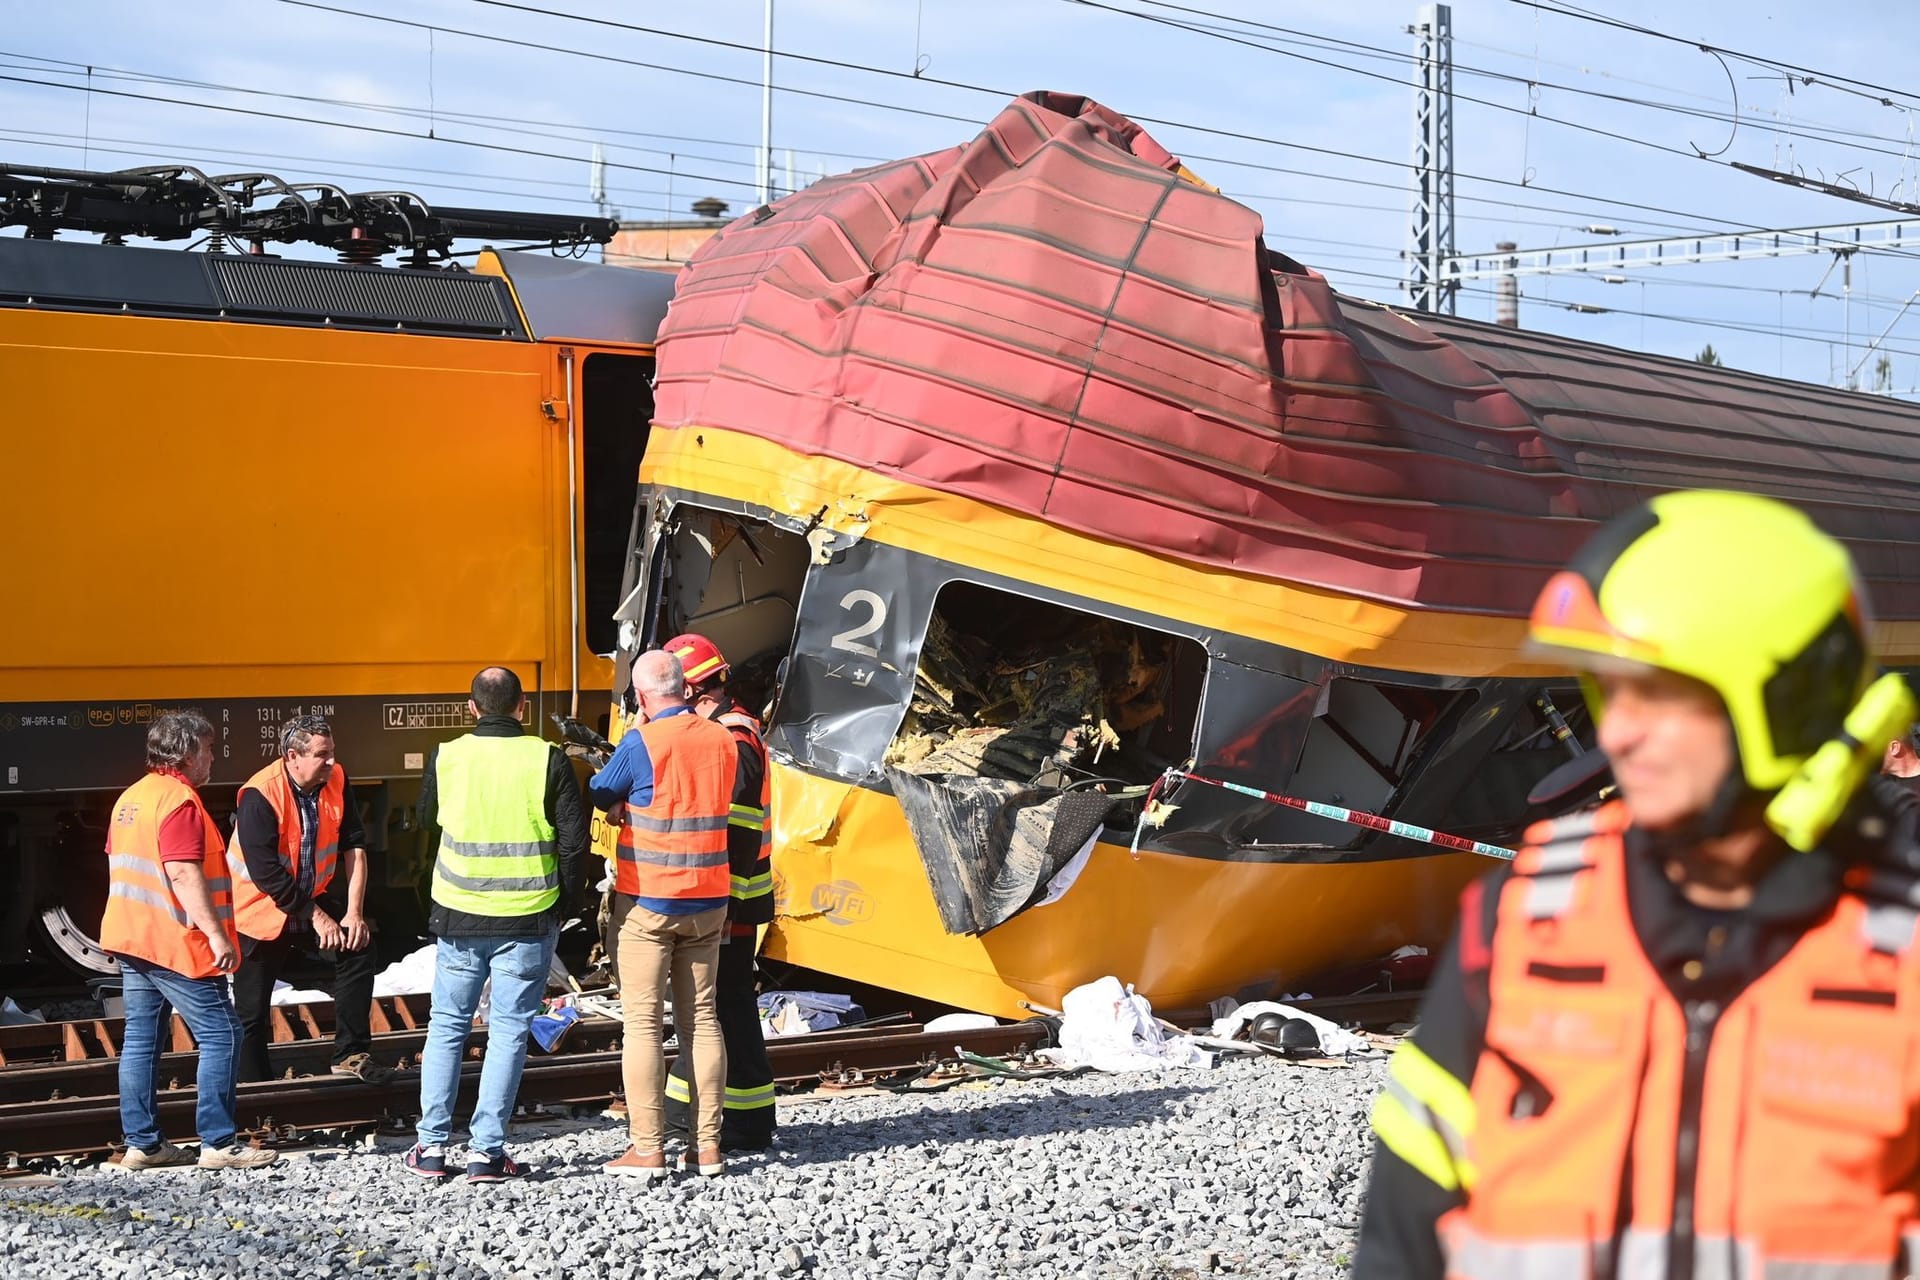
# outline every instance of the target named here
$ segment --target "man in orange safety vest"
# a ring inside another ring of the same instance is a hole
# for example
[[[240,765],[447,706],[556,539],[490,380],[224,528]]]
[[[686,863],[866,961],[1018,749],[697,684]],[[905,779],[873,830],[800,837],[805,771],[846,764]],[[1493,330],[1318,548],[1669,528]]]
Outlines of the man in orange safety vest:
[[[1882,749],[1914,721],[1914,697],[1900,676],[1880,673],[1868,653],[1871,622],[1846,549],[1794,508],[1746,493],[1666,493],[1613,519],[1541,593],[1530,621],[1533,653],[1582,672],[1599,746],[1610,760],[1619,800],[1530,828],[1512,865],[1465,892],[1457,938],[1439,963],[1415,1032],[1398,1049],[1374,1113],[1377,1147],[1353,1275],[1373,1278],[1764,1277],[1882,1280],[1920,1267],[1920,946],[1920,856],[1874,789]]]

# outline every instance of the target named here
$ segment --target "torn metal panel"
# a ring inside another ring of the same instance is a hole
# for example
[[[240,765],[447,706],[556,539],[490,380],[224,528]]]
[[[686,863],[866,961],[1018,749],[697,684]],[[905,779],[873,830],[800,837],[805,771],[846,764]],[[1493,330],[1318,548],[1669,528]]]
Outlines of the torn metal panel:
[[[888,768],[886,777],[902,808],[933,893],[943,926],[949,934],[984,934],[1045,898],[1051,879],[1083,851],[1100,830],[1115,800],[1092,790],[1064,791],[989,778],[948,775],[922,776]]]

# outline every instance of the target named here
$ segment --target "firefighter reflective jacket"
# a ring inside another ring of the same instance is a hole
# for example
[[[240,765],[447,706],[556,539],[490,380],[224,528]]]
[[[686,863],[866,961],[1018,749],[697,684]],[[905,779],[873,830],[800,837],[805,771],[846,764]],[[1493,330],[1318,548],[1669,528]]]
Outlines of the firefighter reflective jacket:
[[[726,726],[744,751],[751,752],[758,765],[756,770],[741,769],[736,780],[730,813],[728,836],[731,882],[729,919],[736,935],[752,934],[754,927],[773,920],[773,891],[771,871],[770,774],[768,755],[758,720],[737,707],[717,717],[717,723]]]
[[[487,917],[521,917],[545,911],[559,900],[559,875],[555,831],[547,816],[545,801],[551,746],[538,736],[481,736],[470,734],[441,745],[435,763],[437,818],[442,834],[433,873],[432,901],[449,910]]]
[[[283,934],[289,918],[272,899],[255,884],[248,871],[237,827],[228,847],[228,860],[235,883],[234,912],[239,932],[256,940],[274,940]],[[303,832],[299,808],[283,761],[277,761],[256,773],[241,789],[242,796],[248,789],[260,793],[278,819],[279,856],[291,875],[298,877]],[[312,897],[318,897],[330,884],[337,867],[346,782],[345,771],[336,766],[318,795],[318,828],[315,834]]]
[[[653,781],[652,803],[642,808],[628,803],[619,832],[615,889],[642,899],[727,899],[730,893],[728,834],[737,761],[735,738],[729,730],[696,714],[679,714],[649,721],[638,729],[651,764]]]
[[[175,894],[160,857],[159,833],[166,818],[183,806],[192,806],[205,828],[205,857],[201,864],[215,912],[235,949],[239,944],[233,917],[232,888],[224,842],[192,786],[171,773],[151,772],[123,793],[113,805],[106,848],[110,877],[107,903],[101,926],[101,945],[110,952],[142,959],[191,979],[218,976],[209,942],[192,921]]]
[[[1438,1222],[1448,1276],[1469,1280],[1546,1276],[1818,1277],[1824,1280],[1885,1280],[1920,1256],[1915,1187],[1920,1180],[1920,1055],[1915,1055],[1920,978],[1914,947],[1915,908],[1848,891],[1773,964],[1726,1004],[1678,1000],[1647,959],[1628,912],[1625,808],[1618,805],[1532,829],[1494,906],[1485,1043],[1469,1083],[1455,1079],[1409,1041],[1397,1056],[1374,1120],[1383,1145],[1465,1201]]]

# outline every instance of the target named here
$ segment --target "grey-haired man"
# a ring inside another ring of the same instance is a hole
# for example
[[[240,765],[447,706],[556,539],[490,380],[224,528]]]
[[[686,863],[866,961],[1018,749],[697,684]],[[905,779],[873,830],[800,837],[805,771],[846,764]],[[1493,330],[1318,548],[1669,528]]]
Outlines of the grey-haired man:
[[[239,1059],[240,1081],[269,1079],[270,1010],[273,986],[297,947],[314,947],[335,957],[335,1024],[333,1073],[378,1083],[391,1073],[371,1056],[370,1005],[378,963],[364,909],[367,875],[364,827],[345,773],[336,762],[331,726],[319,715],[301,715],[282,726],[280,759],[255,774],[240,790],[229,859],[235,879],[235,912],[244,960],[233,978],[235,1007],[246,1032]]]

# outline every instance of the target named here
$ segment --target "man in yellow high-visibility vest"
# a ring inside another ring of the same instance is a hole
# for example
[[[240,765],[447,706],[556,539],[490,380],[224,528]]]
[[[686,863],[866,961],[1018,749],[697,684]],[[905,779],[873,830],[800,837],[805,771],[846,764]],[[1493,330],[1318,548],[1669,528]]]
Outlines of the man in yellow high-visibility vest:
[[[421,1067],[421,1112],[416,1144],[404,1157],[408,1170],[427,1178],[444,1178],[462,1055],[484,984],[492,982],[486,1056],[469,1133],[467,1173],[469,1182],[499,1182],[527,1171],[505,1152],[505,1126],[513,1110],[532,1016],[539,1011],[560,925],[581,897],[580,870],[588,833],[577,782],[560,748],[526,732],[522,722],[526,702],[518,676],[503,667],[488,667],[473,679],[469,704],[475,730],[439,748],[424,775],[419,817],[423,829],[441,828],[432,883],[431,929],[438,939],[431,1019]]]

